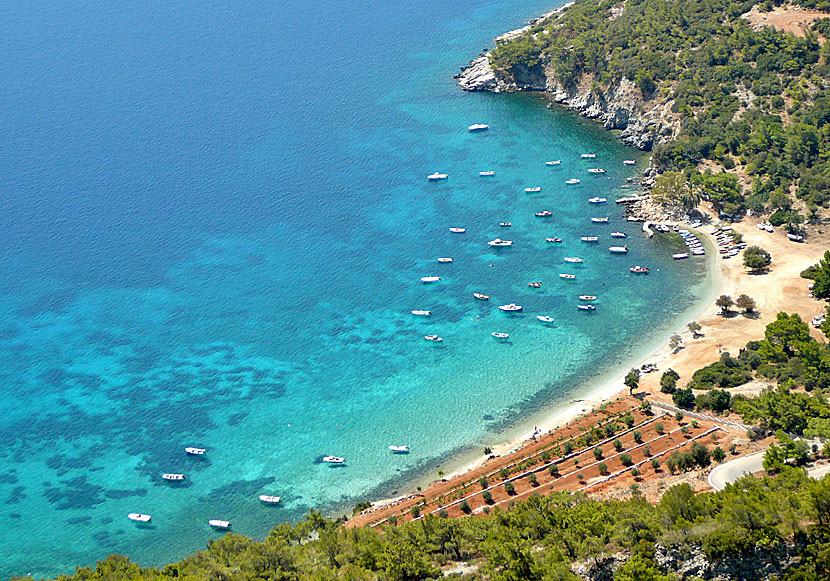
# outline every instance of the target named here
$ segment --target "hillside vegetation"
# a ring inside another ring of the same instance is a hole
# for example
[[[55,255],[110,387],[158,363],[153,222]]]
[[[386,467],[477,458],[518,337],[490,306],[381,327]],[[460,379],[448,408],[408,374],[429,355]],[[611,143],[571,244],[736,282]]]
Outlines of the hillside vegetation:
[[[828,32],[830,21],[819,18],[803,38],[767,27],[755,32],[741,16],[758,3],[760,9],[771,8],[770,2],[723,0],[628,0],[624,2],[579,0],[570,8],[539,23],[520,36],[497,44],[489,58],[499,74],[509,77],[516,70],[538,67],[567,87],[589,80],[598,94],[625,77],[636,82],[646,105],[651,101],[670,102],[672,111],[680,116],[683,125],[677,139],[655,148],[655,161],[659,171],[680,171],[707,196],[710,189],[698,174],[704,160],[710,162],[707,167],[731,173],[716,190],[712,199],[715,209],[736,216],[748,208],[758,213],[774,213],[776,223],[799,223],[830,204],[830,43],[821,44],[819,35]],[[830,3],[808,0],[802,4],[827,11]]]

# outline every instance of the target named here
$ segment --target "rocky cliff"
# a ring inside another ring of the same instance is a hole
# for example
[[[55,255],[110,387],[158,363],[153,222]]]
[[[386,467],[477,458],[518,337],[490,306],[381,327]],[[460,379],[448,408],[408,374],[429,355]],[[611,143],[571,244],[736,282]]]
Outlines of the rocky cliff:
[[[622,131],[621,138],[624,142],[643,150],[650,150],[653,146],[672,140],[680,130],[680,118],[671,111],[672,101],[655,98],[645,100],[634,82],[625,78],[603,89],[596,84],[592,76],[584,75],[576,86],[570,87],[563,86],[555,77],[550,69],[543,64],[532,67],[512,67],[509,71],[493,70],[486,54],[475,59],[456,77],[461,88],[468,91],[514,92],[521,91],[541,92],[550,95],[554,102],[578,111],[583,116],[601,121],[606,129],[617,129]]]

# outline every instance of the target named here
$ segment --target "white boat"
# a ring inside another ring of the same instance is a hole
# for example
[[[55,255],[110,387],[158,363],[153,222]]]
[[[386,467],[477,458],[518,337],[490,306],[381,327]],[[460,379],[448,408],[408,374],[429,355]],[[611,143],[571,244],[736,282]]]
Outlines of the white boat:
[[[281,498],[277,496],[267,495],[260,495],[259,500],[265,503],[272,504],[276,504],[280,502]]]
[[[607,202],[607,198],[600,197],[596,196],[598,197],[593,197],[589,199],[589,203],[596,204],[605,203]]]
[[[650,270],[646,267],[642,267],[644,266],[636,265],[638,266],[631,267],[630,270],[633,273],[638,273],[647,274]]]
[[[500,340],[509,339],[509,335],[508,333],[498,332],[494,332],[490,334],[493,337]]]
[[[550,211],[546,210],[544,211],[536,212],[535,215],[537,217],[550,217],[554,214]]]
[[[593,243],[598,241],[598,237],[596,236],[584,236],[580,238],[583,242]]]
[[[576,278],[576,275],[571,274],[567,274],[562,273],[558,275],[561,277],[560,278],[566,279],[568,280],[572,280]]]
[[[190,455],[203,455],[206,453],[206,449],[202,448],[190,447],[185,447],[185,452]]]
[[[685,259],[689,257],[689,253],[675,253],[677,254],[673,254],[673,259],[678,260]]]
[[[583,263],[584,259],[577,257],[566,257],[565,256],[564,261],[570,263]]]
[[[609,247],[609,251],[612,253],[627,253],[628,251],[627,246],[611,246],[613,247]]]
[[[613,238],[625,238],[627,237],[626,233],[622,232],[613,232],[609,235]]]
[[[230,529],[232,524],[228,521],[216,519],[212,519],[208,521],[209,526],[219,529]]]
[[[449,230],[453,233],[464,233],[466,232],[466,228],[456,227],[450,227]]]
[[[591,221],[595,223],[608,223],[609,219],[608,217],[593,217],[592,216]]]
[[[405,453],[409,453],[409,447],[405,445],[391,445],[387,448],[394,453],[404,454]]]
[[[419,316],[429,316],[431,315],[431,311],[427,310],[413,310],[412,309],[411,314]]]
[[[424,336],[424,339],[428,341],[435,342],[439,343],[443,341],[442,337],[432,334],[434,335],[430,335]]]
[[[561,165],[561,160],[553,160],[551,161],[546,161],[546,165],[549,166],[557,166]]]
[[[528,282],[528,286],[532,288],[541,288],[543,282],[539,281]]]
[[[469,125],[468,130],[472,132],[488,130],[490,125],[477,123],[478,124]]]
[[[500,227],[511,227],[512,225],[512,223],[510,222],[502,222],[498,225],[500,225]]]
[[[496,247],[510,246],[513,245],[513,241],[507,240],[503,240],[499,238],[489,241],[488,244],[489,246]]]
[[[490,296],[482,293],[474,292],[473,294],[474,298],[478,299],[479,300],[489,300]]]
[[[151,521],[151,516],[149,515],[138,513],[129,513],[127,518],[133,521],[146,523]]]
[[[170,473],[166,473],[168,474],[162,474],[161,478],[165,480],[172,481],[181,481],[185,480],[185,476],[182,474]]]
[[[347,461],[341,457],[333,456],[329,455],[322,458],[322,463],[335,464],[343,464]]]
[[[634,160],[623,160],[623,164],[628,166],[632,166],[636,164],[636,161]]]
[[[581,295],[580,294],[579,299],[583,301],[591,301],[596,300],[597,297],[594,295]]]
[[[434,172],[434,173],[427,176],[427,180],[433,181],[447,179],[448,175],[446,174],[440,173],[438,172]]]
[[[602,168],[591,168],[587,170],[589,173],[596,174],[602,174],[606,173],[606,170]]]
[[[577,305],[578,310],[582,310],[591,311],[596,310],[596,305],[592,305],[588,304],[590,305]]]
[[[584,154],[581,154],[581,159],[595,159],[597,156],[597,154],[592,153]]]
[[[504,312],[519,312],[523,310],[523,306],[513,303],[509,303],[511,304],[502,305],[497,308]]]
[[[450,257],[439,257],[438,259],[437,257],[437,262],[442,263],[452,263],[453,261],[454,260]]]
[[[563,240],[561,238],[555,237],[546,237],[545,240],[550,243],[561,243]]]
[[[537,193],[541,191],[541,187],[537,186],[538,187],[529,187],[524,190],[527,193]]]
[[[576,178],[572,178],[567,180],[564,182],[568,185],[573,185],[578,184],[582,181],[581,180]]]
[[[552,323],[554,322],[554,318],[546,315],[537,315],[536,318],[540,321],[544,323]]]
[[[426,283],[430,283],[437,282],[441,280],[441,277],[435,276],[424,276],[426,277],[421,277],[421,282]]]
[[[480,170],[479,175],[483,177],[493,176],[495,175],[495,171],[491,170],[487,171],[481,171]]]

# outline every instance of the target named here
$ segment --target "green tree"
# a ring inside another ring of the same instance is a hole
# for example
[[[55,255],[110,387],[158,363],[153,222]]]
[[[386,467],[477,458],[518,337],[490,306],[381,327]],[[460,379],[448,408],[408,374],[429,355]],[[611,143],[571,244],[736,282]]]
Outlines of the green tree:
[[[763,249],[757,246],[749,246],[744,252],[744,257],[743,262],[745,267],[749,268],[752,272],[758,272],[767,268],[771,263],[771,255]]]
[[[639,387],[640,373],[639,369],[632,368],[625,377],[624,383],[629,389],[629,394],[633,394],[634,390]]]
[[[745,294],[741,294],[735,301],[735,305],[746,313],[752,313],[756,307],[756,302],[752,298]]]
[[[724,315],[728,314],[730,308],[734,303],[731,297],[727,295],[723,294],[718,297],[716,301],[716,305],[721,309],[721,314]]]
[[[689,329],[693,336],[693,338],[698,338],[700,334],[702,328],[700,324],[695,321],[693,321],[687,324],[687,328]]]
[[[673,403],[679,407],[685,409],[693,409],[695,404],[695,398],[691,388],[677,389],[672,396]]]

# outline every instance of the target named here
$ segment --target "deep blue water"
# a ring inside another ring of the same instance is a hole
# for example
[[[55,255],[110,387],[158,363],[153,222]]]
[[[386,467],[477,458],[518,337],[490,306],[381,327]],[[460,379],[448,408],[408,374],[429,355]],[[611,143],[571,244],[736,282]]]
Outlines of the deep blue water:
[[[152,566],[184,556],[217,535],[206,526],[208,518],[230,519],[238,532],[262,537],[275,522],[300,518],[312,506],[331,511],[394,489],[544,407],[569,397],[612,365],[624,365],[648,340],[661,336],[705,291],[702,262],[672,263],[668,244],[643,240],[613,204],[592,208],[588,196],[620,197],[624,179],[637,173],[620,162],[639,155],[596,126],[526,95],[464,94],[450,77],[497,35],[552,7],[549,0],[486,2],[482,0],[294,3],[154,1],[134,5],[90,0],[33,3],[11,0],[0,13],[0,217],[0,363],[0,575],[55,575],[119,551]],[[616,229],[629,230],[627,257],[607,253]],[[577,312],[577,294],[600,295],[596,313]],[[150,513],[153,525],[141,529],[125,519],[128,512]],[[349,467],[336,469],[317,462],[325,454],[344,455]],[[505,316],[495,306],[514,301],[525,305],[525,315]],[[158,478],[164,472],[185,472],[186,484],[172,487]],[[516,246],[494,251],[485,242],[496,236],[513,239]],[[284,497],[278,507],[262,506],[256,497],[266,492]],[[387,445],[406,443],[413,449],[409,456],[389,456]],[[639,262],[653,267],[648,277],[633,277],[627,268]],[[183,455],[187,444],[210,449],[203,460]],[[450,175],[446,182],[430,183],[424,177],[437,169]],[[542,312],[556,317],[556,325],[544,328],[534,317]],[[498,345],[490,332],[509,331],[512,341]],[[466,132],[474,121],[492,125],[487,133]],[[421,339],[430,332],[445,337],[440,347]],[[578,240],[590,233],[602,237],[594,248]],[[429,320],[412,317],[410,309],[432,309]],[[474,290],[492,295],[489,304],[471,299]],[[609,169],[602,177],[585,172],[593,164]],[[585,257],[583,265],[564,264],[563,256]],[[418,282],[427,275],[443,276],[436,286]],[[557,212],[551,220],[533,217],[544,208]],[[579,160],[582,152],[597,152],[596,163]],[[589,222],[596,215],[612,217],[606,226]],[[563,245],[546,244],[545,235],[565,238]],[[546,167],[543,161],[562,158],[561,168]],[[576,281],[562,281],[559,272],[577,273]],[[452,256],[454,264],[436,264],[437,256]],[[583,179],[579,186],[564,186],[569,176]],[[522,189],[537,185],[544,191],[528,196]],[[462,236],[448,233],[456,225],[469,229]],[[530,280],[544,281],[539,291],[526,287]]]

